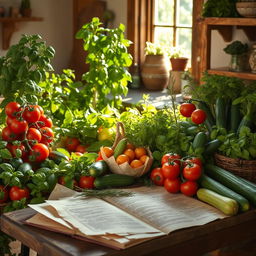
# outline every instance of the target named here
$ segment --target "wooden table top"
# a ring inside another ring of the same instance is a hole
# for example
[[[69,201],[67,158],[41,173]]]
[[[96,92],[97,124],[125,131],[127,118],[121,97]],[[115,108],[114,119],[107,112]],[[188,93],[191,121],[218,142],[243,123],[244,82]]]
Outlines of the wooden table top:
[[[17,239],[27,246],[38,252],[39,255],[56,256],[83,256],[116,255],[120,256],[131,255],[135,256],[146,255],[183,255],[198,256],[210,251],[233,244],[238,244],[245,240],[252,239],[256,239],[256,211],[252,210],[235,216],[219,220],[200,226],[179,230],[163,237],[154,239],[124,250],[114,250],[107,247],[79,240],[72,238],[68,236],[30,226],[23,224],[23,221],[34,215],[36,212],[30,208],[19,210],[1,215],[1,230],[7,234]]]

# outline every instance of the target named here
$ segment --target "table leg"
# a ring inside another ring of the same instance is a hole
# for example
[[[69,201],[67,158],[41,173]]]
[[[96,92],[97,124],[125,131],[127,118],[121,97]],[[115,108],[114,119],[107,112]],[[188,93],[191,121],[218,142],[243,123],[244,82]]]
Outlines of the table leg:
[[[23,244],[21,244],[21,256],[29,256],[29,251],[30,251],[29,247],[28,247]]]

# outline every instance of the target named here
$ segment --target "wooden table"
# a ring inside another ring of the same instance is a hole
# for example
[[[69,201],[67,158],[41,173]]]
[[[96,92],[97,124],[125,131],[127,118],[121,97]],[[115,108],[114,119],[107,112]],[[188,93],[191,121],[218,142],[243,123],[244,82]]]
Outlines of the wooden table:
[[[256,210],[251,210],[233,217],[229,217],[224,219],[215,221],[201,226],[183,229],[173,232],[167,236],[161,237],[124,250],[115,250],[102,246],[74,239],[68,236],[40,229],[23,224],[23,221],[35,214],[35,211],[29,208],[19,210],[1,215],[1,230],[11,236],[22,242],[23,244],[37,252],[41,255],[54,256],[84,256],[113,255],[123,256],[124,255],[131,255],[135,256],[146,255],[158,256],[163,255],[182,255],[198,256],[210,251],[233,244],[239,244],[243,241],[250,239],[256,239]]]

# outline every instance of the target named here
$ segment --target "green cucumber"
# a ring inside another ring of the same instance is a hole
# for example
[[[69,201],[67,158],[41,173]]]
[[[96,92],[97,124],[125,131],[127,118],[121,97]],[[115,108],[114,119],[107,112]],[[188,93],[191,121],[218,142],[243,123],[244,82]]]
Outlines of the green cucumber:
[[[243,196],[247,199],[255,206],[256,206],[256,188],[253,186],[244,181],[239,177],[230,172],[219,167],[214,165],[208,164],[207,164],[204,169],[206,174],[213,178],[232,190]]]
[[[199,188],[201,189],[198,189],[197,194],[198,199],[211,205],[223,212],[225,214],[231,216],[236,215],[238,212],[238,204],[235,200],[225,196],[223,196],[211,190],[203,188]]]
[[[216,126],[219,128],[226,128],[226,122],[227,118],[226,113],[226,102],[224,98],[220,98],[220,97],[216,99],[215,111],[216,115]]]
[[[199,131],[198,126],[191,126],[187,128],[186,127],[185,133],[188,135],[194,135],[198,133]]]
[[[232,103],[230,110],[230,131],[236,133],[238,128],[241,121],[240,104],[233,105]]]
[[[114,158],[115,158],[121,154],[122,154],[124,150],[126,147],[128,141],[127,138],[124,138],[120,140],[116,146],[114,150]]]
[[[207,141],[207,137],[206,133],[202,132],[198,132],[194,138],[192,145],[194,150],[195,150],[199,148],[204,148]]]
[[[244,197],[225,186],[219,182],[215,180],[204,174],[200,177],[199,181],[200,185],[204,188],[209,189],[223,196],[225,196],[234,199],[239,205],[239,210],[243,212],[249,210],[250,206],[249,201]]]
[[[211,141],[206,144],[206,148],[204,152],[205,154],[210,155],[214,153],[218,150],[219,146],[223,143],[220,140],[216,139],[215,139]]]
[[[101,176],[107,173],[109,169],[107,163],[103,160],[99,160],[101,161],[98,161],[94,163],[89,166],[88,171],[90,175],[91,176],[96,177]]]
[[[49,155],[49,159],[54,161],[56,164],[60,164],[62,160],[66,160],[68,161],[69,159],[66,155],[58,151],[51,151]]]
[[[135,177],[126,175],[118,174],[109,174],[104,176],[98,177],[95,179],[94,184],[95,188],[100,189],[110,188],[119,187],[123,187],[133,185],[135,182]]]

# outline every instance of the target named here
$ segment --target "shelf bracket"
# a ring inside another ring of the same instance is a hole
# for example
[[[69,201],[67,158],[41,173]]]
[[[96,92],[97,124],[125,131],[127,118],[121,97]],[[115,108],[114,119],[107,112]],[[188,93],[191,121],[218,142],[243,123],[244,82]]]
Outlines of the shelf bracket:
[[[248,27],[241,26],[237,26],[237,29],[242,29],[249,40],[250,41],[256,41],[256,38],[255,27],[247,26]]]
[[[13,33],[16,29],[16,25],[15,22],[5,22],[3,23],[2,32],[2,46],[3,50],[7,50],[9,47],[11,38]]]

